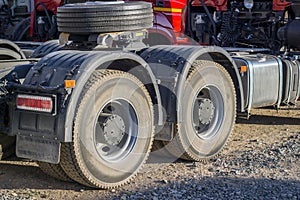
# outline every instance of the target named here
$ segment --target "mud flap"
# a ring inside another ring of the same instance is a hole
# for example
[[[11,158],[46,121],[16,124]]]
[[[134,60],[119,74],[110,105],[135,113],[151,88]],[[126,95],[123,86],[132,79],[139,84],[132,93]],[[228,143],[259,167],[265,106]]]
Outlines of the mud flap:
[[[17,137],[16,144],[16,155],[19,157],[31,159],[37,161],[41,161],[56,164],[58,164],[60,159],[60,153],[61,143],[58,141],[49,140],[38,138],[27,136],[18,135]]]

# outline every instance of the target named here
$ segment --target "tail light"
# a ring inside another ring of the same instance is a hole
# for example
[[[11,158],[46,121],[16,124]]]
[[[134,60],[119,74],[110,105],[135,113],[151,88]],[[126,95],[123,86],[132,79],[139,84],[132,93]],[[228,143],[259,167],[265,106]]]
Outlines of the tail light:
[[[30,95],[18,94],[16,100],[16,105],[17,109],[27,110],[32,111],[42,112],[49,113],[55,113],[55,98],[51,97],[41,96]]]

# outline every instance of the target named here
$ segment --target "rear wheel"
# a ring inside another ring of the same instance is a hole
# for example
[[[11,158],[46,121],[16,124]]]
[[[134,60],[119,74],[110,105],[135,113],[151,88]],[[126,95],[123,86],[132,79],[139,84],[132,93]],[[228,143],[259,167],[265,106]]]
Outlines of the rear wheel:
[[[43,162],[37,162],[41,170],[46,174],[50,176],[59,180],[65,181],[68,182],[72,182],[72,181],[64,171],[60,164],[55,164]]]
[[[188,160],[193,160],[197,161],[210,158],[216,155],[222,150],[232,131],[235,122],[236,106],[236,99],[234,86],[230,76],[226,70],[220,65],[216,63],[208,61],[195,61],[192,69],[186,81],[184,89],[182,102],[187,102],[182,108],[182,116],[183,122],[177,125],[178,132],[172,141],[168,143],[165,143],[164,150],[177,157]]]
[[[62,144],[61,163],[62,167],[69,177],[80,183],[91,187],[106,188],[113,188],[125,184],[134,177],[145,162],[149,155],[153,139],[153,115],[151,99],[146,89],[140,81],[135,77],[127,73],[113,70],[99,71],[93,73],[85,87],[77,107],[77,112],[74,123],[73,142]]]

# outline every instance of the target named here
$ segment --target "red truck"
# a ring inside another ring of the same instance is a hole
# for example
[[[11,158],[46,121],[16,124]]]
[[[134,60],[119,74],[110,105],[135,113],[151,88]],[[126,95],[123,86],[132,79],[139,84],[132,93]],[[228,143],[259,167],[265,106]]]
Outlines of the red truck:
[[[58,36],[59,40],[42,43],[33,52],[25,49],[26,45],[35,46],[35,42],[13,42],[6,40],[0,40],[0,132],[0,152],[7,154],[16,138],[15,148],[17,156],[38,161],[41,169],[50,175],[62,180],[73,180],[90,187],[111,188],[120,186],[130,181],[138,172],[149,156],[151,149],[166,156],[196,161],[208,159],[217,155],[224,147],[234,127],[236,115],[249,116],[252,108],[271,106],[278,108],[296,104],[300,94],[300,66],[299,57],[300,1],[256,1],[252,0],[236,1],[215,0],[171,1],[88,2],[72,1],[47,1],[1,1],[1,37],[13,40],[45,41]]]

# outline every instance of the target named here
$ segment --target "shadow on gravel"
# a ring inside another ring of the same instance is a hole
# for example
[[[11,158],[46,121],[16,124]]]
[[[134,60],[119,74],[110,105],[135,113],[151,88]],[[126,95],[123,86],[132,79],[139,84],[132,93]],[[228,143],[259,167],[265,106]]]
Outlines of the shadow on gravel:
[[[188,179],[180,181],[165,183],[160,183],[156,187],[143,188],[133,191],[120,192],[120,194],[112,196],[108,199],[181,199],[296,199],[300,199],[300,182],[292,180],[257,179],[247,178],[237,178],[215,177],[203,177],[200,179]]]
[[[249,119],[250,120],[239,118],[238,120],[237,118],[237,123],[248,124],[253,124],[270,125],[300,125],[300,118],[284,117],[275,116],[257,115],[251,115]]]
[[[154,186],[139,183],[137,187],[132,183],[135,189],[126,190],[122,188],[117,189],[115,193],[106,194],[104,199],[275,199],[300,199],[300,182],[295,180],[276,180],[276,176],[274,179],[259,179],[235,177],[224,177],[220,176],[210,177],[205,176],[199,178],[195,178],[187,176],[174,181],[167,181],[153,180]],[[61,182],[47,176],[40,171],[38,167],[14,164],[9,164],[1,162],[0,165],[0,189],[38,189],[54,191],[57,190],[68,190],[79,191],[84,189],[83,195],[88,193],[97,193],[97,195],[105,194],[100,191],[86,188],[81,185],[74,183]],[[80,199],[86,199],[82,195]]]
[[[13,161],[0,161],[0,189],[50,189],[75,190],[79,190],[85,187],[76,183],[63,182],[50,177],[45,174],[36,166],[31,166],[34,164],[29,161],[17,161],[16,162],[14,158]]]

